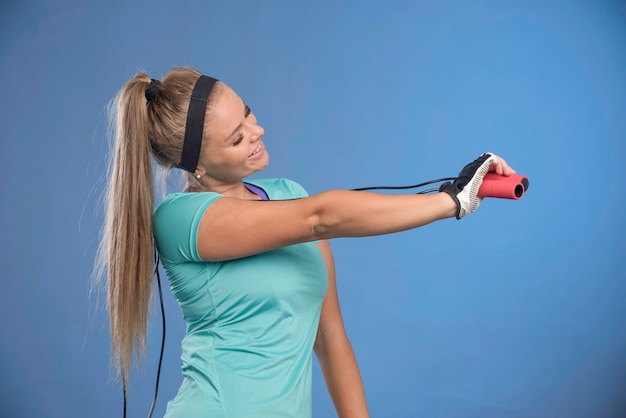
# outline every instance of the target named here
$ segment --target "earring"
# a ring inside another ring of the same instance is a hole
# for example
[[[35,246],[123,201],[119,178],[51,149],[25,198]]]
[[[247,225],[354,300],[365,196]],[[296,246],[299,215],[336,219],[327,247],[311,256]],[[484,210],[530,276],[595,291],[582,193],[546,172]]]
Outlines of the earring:
[[[200,179],[202,176],[199,174],[197,174],[195,175],[196,179]]]

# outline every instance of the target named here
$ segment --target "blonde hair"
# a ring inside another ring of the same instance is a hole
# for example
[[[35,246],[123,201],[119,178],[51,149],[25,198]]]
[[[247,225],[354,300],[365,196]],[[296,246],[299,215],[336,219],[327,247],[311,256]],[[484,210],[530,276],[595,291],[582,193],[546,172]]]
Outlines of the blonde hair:
[[[187,68],[175,68],[170,71],[162,81],[153,100],[146,104],[145,92],[152,80],[144,73],[138,73],[128,81],[118,93],[109,107],[110,123],[113,129],[114,143],[109,163],[109,178],[105,198],[105,219],[95,269],[96,282],[106,282],[112,350],[112,364],[126,389],[134,358],[140,360],[145,350],[150,311],[150,305],[153,295],[153,278],[155,266],[155,247],[152,232],[152,214],[154,207],[154,184],[152,160],[168,171],[179,162],[182,151],[187,111],[193,87],[201,74],[195,70]],[[220,93],[222,87],[220,82],[213,91],[208,103]],[[186,173],[186,180],[192,185],[196,180],[190,173]]]

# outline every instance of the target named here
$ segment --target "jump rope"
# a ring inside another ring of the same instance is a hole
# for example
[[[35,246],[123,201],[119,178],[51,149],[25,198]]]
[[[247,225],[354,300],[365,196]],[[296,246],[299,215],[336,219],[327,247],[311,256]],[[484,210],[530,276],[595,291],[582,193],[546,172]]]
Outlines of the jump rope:
[[[528,177],[521,175],[502,176],[495,173],[486,174],[478,191],[478,196],[482,198],[488,197],[518,200],[522,198],[529,186]],[[163,295],[159,271],[159,264],[160,260],[155,248],[155,265],[154,274],[156,277],[160,306],[160,310],[162,322],[162,337],[153,400],[148,414],[148,418],[152,417],[157,401],[166,334],[166,323],[163,299]],[[449,177],[432,180],[419,184],[404,186],[374,186],[351,189],[353,191],[388,190],[403,190],[414,189],[430,185],[447,181],[453,181],[457,179],[456,177]],[[123,388],[123,417],[126,418],[127,404],[127,395],[126,386],[124,383]],[[416,194],[425,194],[439,191],[438,187],[417,192]]]

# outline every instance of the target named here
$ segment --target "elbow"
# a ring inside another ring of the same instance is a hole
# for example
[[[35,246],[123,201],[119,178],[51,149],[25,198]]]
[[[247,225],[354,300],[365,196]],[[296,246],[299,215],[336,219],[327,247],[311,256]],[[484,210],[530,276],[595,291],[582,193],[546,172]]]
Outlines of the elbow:
[[[320,216],[315,216],[311,221],[311,231],[316,240],[326,240],[324,239],[332,238],[329,233],[330,229],[327,224],[323,222],[323,218]]]
[[[337,210],[333,208],[336,206],[337,196],[334,196],[335,191],[326,191],[315,196],[315,203],[312,215],[310,216],[309,221],[311,232],[316,239],[319,240],[334,238],[338,237],[338,226],[340,222],[337,215]]]
[[[334,329],[327,332],[319,329],[313,346],[313,351],[321,361],[329,356],[344,356],[348,354],[353,354],[352,346],[344,328],[340,328]]]
[[[316,356],[320,361],[326,358],[328,346],[322,331],[318,330],[313,346],[313,350]]]

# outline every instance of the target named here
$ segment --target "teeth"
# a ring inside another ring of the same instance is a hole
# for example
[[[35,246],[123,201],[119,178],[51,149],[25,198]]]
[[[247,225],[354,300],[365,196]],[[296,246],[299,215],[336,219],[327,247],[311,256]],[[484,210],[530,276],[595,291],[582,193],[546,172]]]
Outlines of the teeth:
[[[252,156],[256,154],[260,151],[261,143],[260,141],[259,144],[258,144],[256,149],[254,151],[250,156]]]

